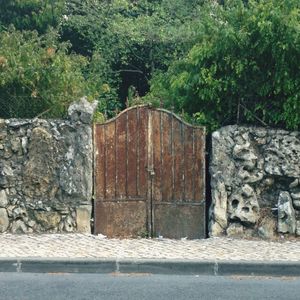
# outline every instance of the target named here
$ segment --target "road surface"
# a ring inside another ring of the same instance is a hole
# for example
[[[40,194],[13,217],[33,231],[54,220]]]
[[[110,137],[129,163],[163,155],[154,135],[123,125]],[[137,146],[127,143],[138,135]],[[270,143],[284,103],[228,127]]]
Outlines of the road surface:
[[[77,300],[78,299],[127,299],[134,300],[151,299],[155,300],[164,299],[170,299],[174,300],[179,299],[185,300],[196,299],[213,299],[211,300],[223,299],[237,300],[243,299],[300,299],[300,278],[289,278],[248,277],[194,276],[162,275],[138,274],[42,274],[20,273],[0,273],[0,299],[44,300],[67,299]]]

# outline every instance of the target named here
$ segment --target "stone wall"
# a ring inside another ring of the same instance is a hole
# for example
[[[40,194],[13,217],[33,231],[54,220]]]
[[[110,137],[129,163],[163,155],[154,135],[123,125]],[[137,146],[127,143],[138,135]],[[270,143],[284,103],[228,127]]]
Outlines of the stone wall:
[[[40,232],[90,232],[92,206],[93,176],[93,144],[91,122],[96,103],[90,103],[83,99],[69,108],[69,117],[65,120],[43,120],[39,119],[27,120],[12,119],[6,120],[0,119],[0,232],[25,233]],[[218,236],[222,235],[233,236],[273,238],[279,234],[300,235],[300,132],[291,132],[264,128],[227,126],[213,133],[210,168],[212,196],[209,219],[209,228],[210,236]]]
[[[0,232],[24,233],[37,232],[90,232],[92,188],[93,161],[91,120],[95,106],[83,99],[69,108],[69,120],[44,120],[38,119],[28,120],[10,119],[6,120],[0,119]]]
[[[212,203],[210,209],[210,219],[209,230],[211,236],[227,235],[232,236],[257,236],[265,238],[272,238],[279,234],[300,235],[300,132],[289,132],[281,130],[249,127],[227,126],[213,133],[212,138],[212,155],[210,167],[212,194]]]

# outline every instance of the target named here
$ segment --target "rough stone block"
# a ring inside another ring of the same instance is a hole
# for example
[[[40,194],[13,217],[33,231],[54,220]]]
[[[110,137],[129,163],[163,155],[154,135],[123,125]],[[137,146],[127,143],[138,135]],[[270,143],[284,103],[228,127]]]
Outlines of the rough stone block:
[[[268,216],[263,217],[261,221],[260,219],[260,225],[258,228],[258,236],[265,239],[270,239],[274,238],[276,234],[276,230],[277,224],[274,218],[270,216],[266,215]]]
[[[91,206],[81,206],[76,209],[76,216],[77,232],[82,233],[91,233]]]
[[[212,134],[212,147],[210,167],[212,194],[212,202],[210,210],[209,228],[211,236],[226,234],[241,233],[241,226],[244,226],[243,237],[247,235],[245,231],[251,229],[253,235],[265,238],[273,238],[279,232],[295,234],[296,228],[296,221],[300,221],[300,163],[300,132],[290,132],[276,129],[239,126],[235,125],[222,128]],[[270,218],[264,219],[264,210],[268,210],[267,214]],[[273,214],[278,211],[278,225]],[[279,203],[277,198],[283,190],[288,194],[281,194]],[[225,190],[220,188],[224,182]]]
[[[289,193],[287,192],[281,192],[279,196],[278,203],[278,231],[282,233],[290,233],[294,234],[296,230],[296,224],[295,211],[292,204],[292,200]]]
[[[69,107],[68,112],[69,118],[73,121],[81,121],[82,123],[89,124],[91,123],[96,107],[97,109],[98,101],[90,102],[85,98],[81,98],[79,102],[74,103]]]
[[[84,99],[79,102],[73,104],[69,110],[71,120],[44,120],[38,119],[28,120],[10,119],[0,121],[0,232],[8,231],[16,233],[41,232],[76,232],[76,208],[90,203],[92,196],[93,172],[93,147],[91,122],[96,103],[90,103]],[[85,231],[89,230],[90,214],[78,211],[80,230]]]
[[[8,204],[8,202],[7,195],[5,190],[0,190],[0,206],[1,208],[5,208]]]
[[[296,235],[299,236],[300,236],[300,220],[296,222]]]
[[[244,235],[244,228],[241,224],[237,223],[234,223],[230,224],[226,231],[226,232],[229,237],[240,237]]]
[[[8,229],[9,223],[8,215],[6,209],[4,208],[0,208],[0,233],[4,232]]]
[[[34,214],[37,222],[42,225],[42,227],[46,229],[46,230],[50,229],[57,228],[61,219],[61,217],[58,212],[54,212],[50,211],[51,212],[45,211],[35,211]]]

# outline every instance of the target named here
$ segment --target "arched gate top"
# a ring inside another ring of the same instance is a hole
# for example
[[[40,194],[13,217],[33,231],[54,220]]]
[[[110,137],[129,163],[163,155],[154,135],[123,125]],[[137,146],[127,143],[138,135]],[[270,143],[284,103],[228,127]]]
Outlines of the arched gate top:
[[[105,125],[115,121],[117,119],[130,111],[141,108],[148,108],[148,110],[162,112],[171,116],[186,126],[193,128],[202,129],[204,132],[205,133],[206,128],[203,126],[194,125],[189,123],[185,121],[177,115],[175,113],[163,108],[157,108],[152,106],[148,104],[143,104],[145,105],[138,105],[127,108],[126,109],[122,111],[114,117],[102,123],[97,123],[97,125]]]

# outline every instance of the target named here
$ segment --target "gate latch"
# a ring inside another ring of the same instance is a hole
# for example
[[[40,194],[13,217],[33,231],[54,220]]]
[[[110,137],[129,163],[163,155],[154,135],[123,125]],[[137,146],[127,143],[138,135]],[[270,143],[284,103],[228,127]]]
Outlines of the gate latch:
[[[147,170],[149,173],[152,178],[155,174],[154,169],[152,168],[147,168]]]

